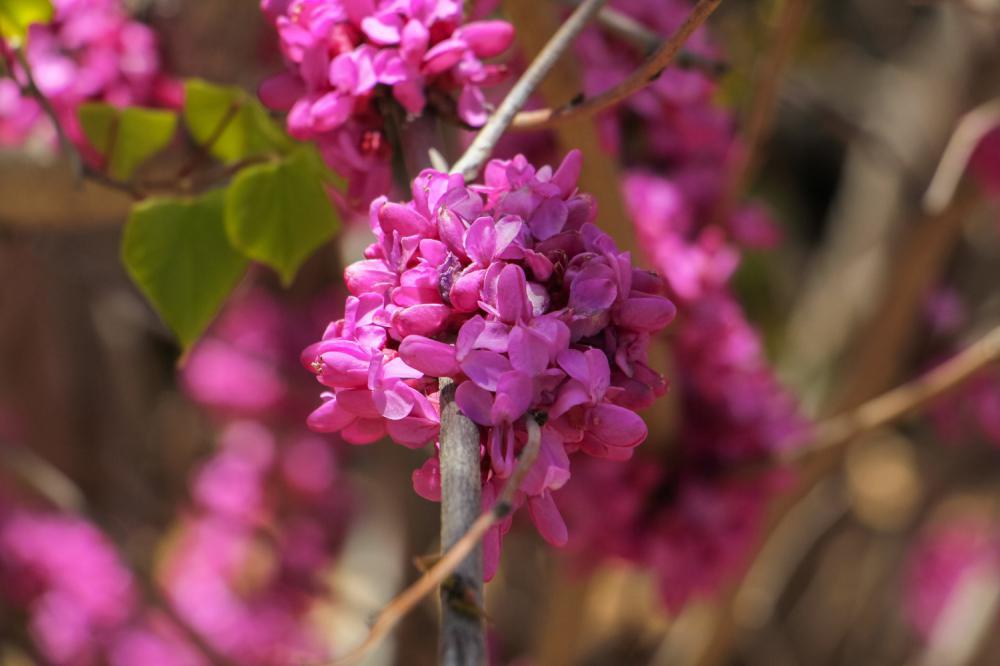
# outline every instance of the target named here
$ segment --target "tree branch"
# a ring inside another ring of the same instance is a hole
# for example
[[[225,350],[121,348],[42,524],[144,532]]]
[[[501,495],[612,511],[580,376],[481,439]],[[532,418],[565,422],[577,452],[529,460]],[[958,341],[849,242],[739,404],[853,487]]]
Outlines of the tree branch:
[[[947,208],[953,199],[959,183],[969,161],[982,138],[995,128],[1000,127],[1000,99],[995,99],[972,110],[961,117],[940,161],[930,184],[923,198],[923,208],[929,214],[938,214]]]
[[[605,0],[584,0],[553,36],[516,83],[461,157],[452,167],[452,173],[461,173],[468,181],[474,178],[496,144],[535,89],[560,57],[570,46],[572,42],[602,6]],[[720,0],[710,0],[716,3]]]
[[[432,593],[452,575],[470,553],[476,549],[488,530],[509,515],[512,510],[516,493],[538,455],[541,437],[541,428],[530,413],[525,419],[528,435],[527,443],[520,453],[516,467],[490,511],[479,516],[469,528],[442,556],[427,572],[390,602],[378,615],[367,637],[359,646],[343,657],[333,662],[334,666],[344,666],[357,663],[381,642],[393,629],[419,602]]]
[[[1000,361],[1000,325],[971,345],[948,360],[916,379],[901,385],[845,413],[826,419],[817,426],[812,444],[802,451],[810,455],[849,442],[859,435],[886,425],[924,406],[934,399],[956,388],[984,368]]]
[[[736,470],[736,476],[751,476],[759,472],[786,464],[801,465],[826,452],[849,443],[862,435],[889,424],[924,407],[935,399],[950,392],[988,366],[1000,363],[1000,326],[997,326],[971,345],[923,375],[863,403],[855,408],[824,420],[817,424],[807,445],[765,460],[753,462]]]
[[[683,23],[672,36],[635,71],[622,82],[610,89],[596,96],[576,103],[572,102],[561,107],[526,111],[517,114],[513,119],[512,126],[517,129],[534,129],[546,127],[564,118],[578,116],[592,116],[619,103],[654,82],[661,74],[664,69],[673,63],[689,37],[717,8],[722,0],[699,0]]]
[[[480,437],[479,427],[461,412],[455,400],[456,385],[450,378],[441,378],[440,383],[440,410],[441,536],[441,549],[446,552],[464,535],[475,522],[481,511]],[[456,568],[452,575],[452,584],[441,588],[441,619],[439,645],[439,663],[445,666],[470,666],[485,664],[486,652],[483,619],[460,609],[455,602],[463,598],[467,604],[477,608],[483,604],[483,573],[482,548],[477,542],[469,555]]]

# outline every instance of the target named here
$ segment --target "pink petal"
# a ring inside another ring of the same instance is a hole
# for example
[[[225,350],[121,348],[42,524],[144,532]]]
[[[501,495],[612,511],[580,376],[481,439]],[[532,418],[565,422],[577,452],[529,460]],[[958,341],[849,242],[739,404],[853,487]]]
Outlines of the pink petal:
[[[435,457],[427,459],[422,466],[412,473],[412,481],[415,492],[420,496],[430,501],[441,502],[441,488],[440,469],[439,460]]]
[[[464,381],[456,388],[455,400],[462,412],[471,420],[480,425],[489,426],[493,424],[491,413],[493,402],[493,397],[491,393],[477,386],[472,381]]]
[[[346,411],[338,405],[336,398],[333,393],[323,393],[324,402],[310,414],[307,420],[308,427],[316,432],[327,433],[338,432],[355,420],[356,415]]]
[[[486,99],[482,91],[478,86],[470,85],[464,85],[458,101],[458,114],[460,119],[472,127],[481,127],[487,122],[489,115],[487,110]]]
[[[502,374],[511,370],[510,361],[504,356],[495,352],[480,350],[475,350],[468,353],[460,363],[462,371],[479,386],[490,391],[496,390],[499,379]]]
[[[624,327],[637,331],[652,333],[661,330],[671,322],[676,314],[676,308],[671,301],[662,297],[650,296],[648,297],[635,297],[629,298],[622,302],[615,318],[616,322]]]
[[[517,325],[510,331],[508,354],[511,364],[514,368],[530,376],[541,374],[549,365],[550,352],[543,337],[537,333],[523,326]]]
[[[460,61],[467,48],[465,43],[456,39],[446,39],[434,45],[425,55],[422,70],[428,76],[439,74],[451,68]]]
[[[513,371],[502,374],[498,382],[494,404],[491,413],[491,418],[494,423],[513,423],[524,415],[533,402],[534,396],[534,384],[531,377],[519,372]]]
[[[490,58],[499,55],[508,49],[513,42],[514,36],[514,27],[506,21],[492,20],[490,21],[476,21],[468,23],[459,29],[456,36],[466,42],[475,55],[480,58]]]
[[[568,540],[568,531],[565,523],[550,493],[546,493],[528,498],[528,506],[531,517],[539,532],[546,541],[558,547],[564,546]]]
[[[406,336],[399,347],[400,357],[410,366],[431,377],[451,377],[457,375],[460,371],[456,358],[455,347],[441,342],[417,335]]]

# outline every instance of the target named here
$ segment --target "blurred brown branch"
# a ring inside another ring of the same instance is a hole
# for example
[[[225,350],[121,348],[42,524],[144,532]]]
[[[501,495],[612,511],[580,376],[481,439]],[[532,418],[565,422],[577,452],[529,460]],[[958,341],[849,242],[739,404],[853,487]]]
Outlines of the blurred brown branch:
[[[700,0],[693,8],[685,21],[670,38],[637,69],[621,83],[596,96],[578,101],[573,101],[561,107],[524,111],[517,114],[511,125],[514,129],[534,129],[548,127],[564,119],[576,116],[591,116],[616,105],[658,79],[664,69],[671,65],[692,33],[715,11],[722,0]]]

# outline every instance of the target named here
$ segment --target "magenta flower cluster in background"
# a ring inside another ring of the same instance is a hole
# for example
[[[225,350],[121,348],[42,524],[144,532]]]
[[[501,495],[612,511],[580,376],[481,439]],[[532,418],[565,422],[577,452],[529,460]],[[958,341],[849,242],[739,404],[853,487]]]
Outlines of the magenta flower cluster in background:
[[[250,291],[229,306],[206,339],[194,348],[181,378],[188,395],[207,409],[219,426],[218,449],[193,472],[189,489],[190,505],[181,512],[171,539],[156,567],[155,577],[176,614],[216,652],[235,663],[251,666],[281,666],[325,659],[330,645],[316,634],[309,619],[312,608],[329,594],[320,576],[335,560],[351,519],[351,498],[332,445],[301,427],[307,410],[295,385],[300,377],[297,336],[310,329],[309,316],[282,305],[262,291]],[[200,666],[209,663],[174,620],[151,602],[105,535],[84,518],[55,513],[12,508],[0,502],[0,590],[6,602],[26,612],[31,637],[49,663],[75,665],[105,663],[115,666]]]
[[[980,593],[989,585],[997,585],[1000,580],[1000,535],[995,522],[987,517],[971,514],[954,517],[946,523],[933,525],[922,534],[908,555],[904,579],[904,603],[905,617],[921,639],[930,642],[951,610],[962,612],[963,596]]]
[[[54,0],[55,14],[52,23],[31,25],[26,46],[26,58],[38,87],[51,103],[64,129],[78,147],[86,147],[76,114],[78,107],[85,102],[99,101],[122,107],[130,105],[151,106],[178,106],[182,93],[179,84],[163,74],[156,36],[149,27],[130,18],[120,0]],[[19,90],[28,83],[25,74],[6,45],[0,44],[0,50],[15,78],[0,78],[0,145],[18,145],[34,134],[42,134],[41,139],[51,144],[55,138],[54,128],[47,122],[37,101]]]
[[[139,663],[155,666],[201,666],[206,663],[184,638],[177,627],[160,611],[146,607],[141,589],[106,537],[85,519],[62,514],[0,506],[0,587],[7,602],[26,611],[28,632],[44,658],[52,664],[81,664],[106,663],[112,666],[129,666]]]
[[[740,260],[738,245],[769,248],[779,236],[767,213],[754,204],[740,206],[726,219],[714,220],[730,162],[739,150],[732,114],[712,99],[717,85],[705,72],[671,67],[653,85],[601,119],[605,144],[632,167],[623,182],[623,193],[642,248],[665,281],[679,314],[670,343],[680,404],[676,429],[667,441],[655,442],[658,455],[640,455],[624,466],[595,467],[581,464],[559,499],[567,514],[577,563],[589,568],[608,558],[620,558],[650,569],[656,575],[664,602],[674,612],[693,597],[710,595],[745,566],[759,532],[768,501],[789,482],[787,471],[777,469],[748,478],[739,468],[803,441],[805,425],[791,396],[777,383],[758,336],[729,287]],[[607,87],[626,77],[639,64],[642,53],[596,28],[586,33],[578,49],[591,93]],[[667,37],[685,18],[691,4],[678,0],[657,5],[629,0],[620,0],[611,4]],[[701,28],[686,47],[704,58],[718,59],[719,53]]]
[[[333,446],[301,426],[308,409],[308,382],[299,382],[298,353],[305,341],[301,337],[317,323],[311,312],[325,305],[326,298],[299,309],[284,305],[260,289],[245,293],[229,306],[206,337],[193,350],[180,378],[189,396],[207,409],[221,425],[218,451],[194,473],[190,488],[193,505],[184,517],[176,544],[165,560],[163,579],[175,608],[221,653],[241,664],[283,665],[322,659],[327,646],[312,631],[307,617],[315,602],[327,594],[319,576],[336,558],[351,516],[351,499]]]
[[[582,157],[573,151],[557,169],[533,167],[522,157],[487,164],[483,185],[466,186],[461,176],[426,170],[413,182],[413,200],[399,204],[380,198],[371,203],[371,225],[376,238],[361,260],[345,269],[349,296],[344,318],[331,324],[321,340],[304,351],[303,361],[329,390],[308,423],[320,432],[339,432],[349,443],[366,444],[387,435],[406,447],[421,447],[437,438],[439,427],[439,377],[457,381],[456,400],[462,411],[481,427],[485,503],[489,505],[512,472],[527,435],[523,420],[544,412],[540,455],[518,493],[517,504],[526,503],[541,534],[552,543],[564,544],[568,533],[550,493],[565,484],[570,474],[569,455],[579,451],[600,459],[625,460],[646,436],[646,426],[634,410],[647,406],[666,388],[662,378],[647,366],[648,339],[673,319],[674,305],[661,295],[663,284],[655,275],[633,268],[629,254],[618,251],[609,237],[594,226],[594,201],[575,190]],[[438,463],[433,457],[413,476],[417,492],[430,499],[440,499]],[[487,538],[487,575],[496,569],[501,531],[509,530],[509,520]]]
[[[487,110],[482,87],[493,85],[503,77],[506,68],[482,61],[505,52],[514,38],[511,24],[493,20],[463,23],[463,4],[458,0],[263,0],[262,7],[275,24],[289,70],[265,82],[259,92],[264,103],[273,108],[288,112],[287,127],[295,138],[316,141],[329,167],[344,175],[361,206],[389,190],[389,153],[383,101],[393,100],[411,117],[422,115],[431,95],[446,96],[461,121],[476,128],[486,122]],[[450,98],[457,91],[457,103]]]

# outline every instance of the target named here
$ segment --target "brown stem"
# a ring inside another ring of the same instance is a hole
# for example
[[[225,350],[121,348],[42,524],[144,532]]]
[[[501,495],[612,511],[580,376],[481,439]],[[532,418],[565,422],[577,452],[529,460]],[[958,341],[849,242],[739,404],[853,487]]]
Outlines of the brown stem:
[[[541,428],[532,416],[528,415],[525,420],[528,433],[528,440],[518,459],[517,465],[491,510],[479,516],[469,528],[442,556],[426,573],[396,597],[380,612],[365,639],[359,646],[343,657],[333,662],[334,666],[344,666],[357,663],[372,651],[415,606],[433,592],[455,572],[469,554],[477,548],[488,530],[510,514],[517,491],[538,455],[541,437]]]
[[[717,8],[722,0],[699,0],[683,23],[673,35],[636,70],[623,81],[612,88],[596,96],[556,108],[550,108],[520,112],[513,118],[512,127],[519,129],[534,129],[546,127],[565,118],[577,116],[592,116],[621,102],[658,79],[663,70],[674,62],[679,52],[690,36]]]
[[[480,436],[479,427],[461,412],[455,400],[456,384],[450,379],[440,379],[440,402],[441,424],[440,436],[441,504],[441,549],[447,552],[475,523],[481,512]],[[475,666],[486,663],[485,636],[482,618],[460,608],[456,602],[462,600],[473,607],[481,607],[483,602],[483,572],[482,549],[477,542],[469,556],[458,565],[452,576],[452,584],[441,590],[441,621],[439,643],[439,663],[443,666]]]
[[[460,173],[468,180],[472,180],[488,158],[496,144],[535,89],[560,57],[570,46],[575,38],[604,4],[605,0],[584,0],[561,26],[525,71],[461,157],[452,167],[452,173]]]

